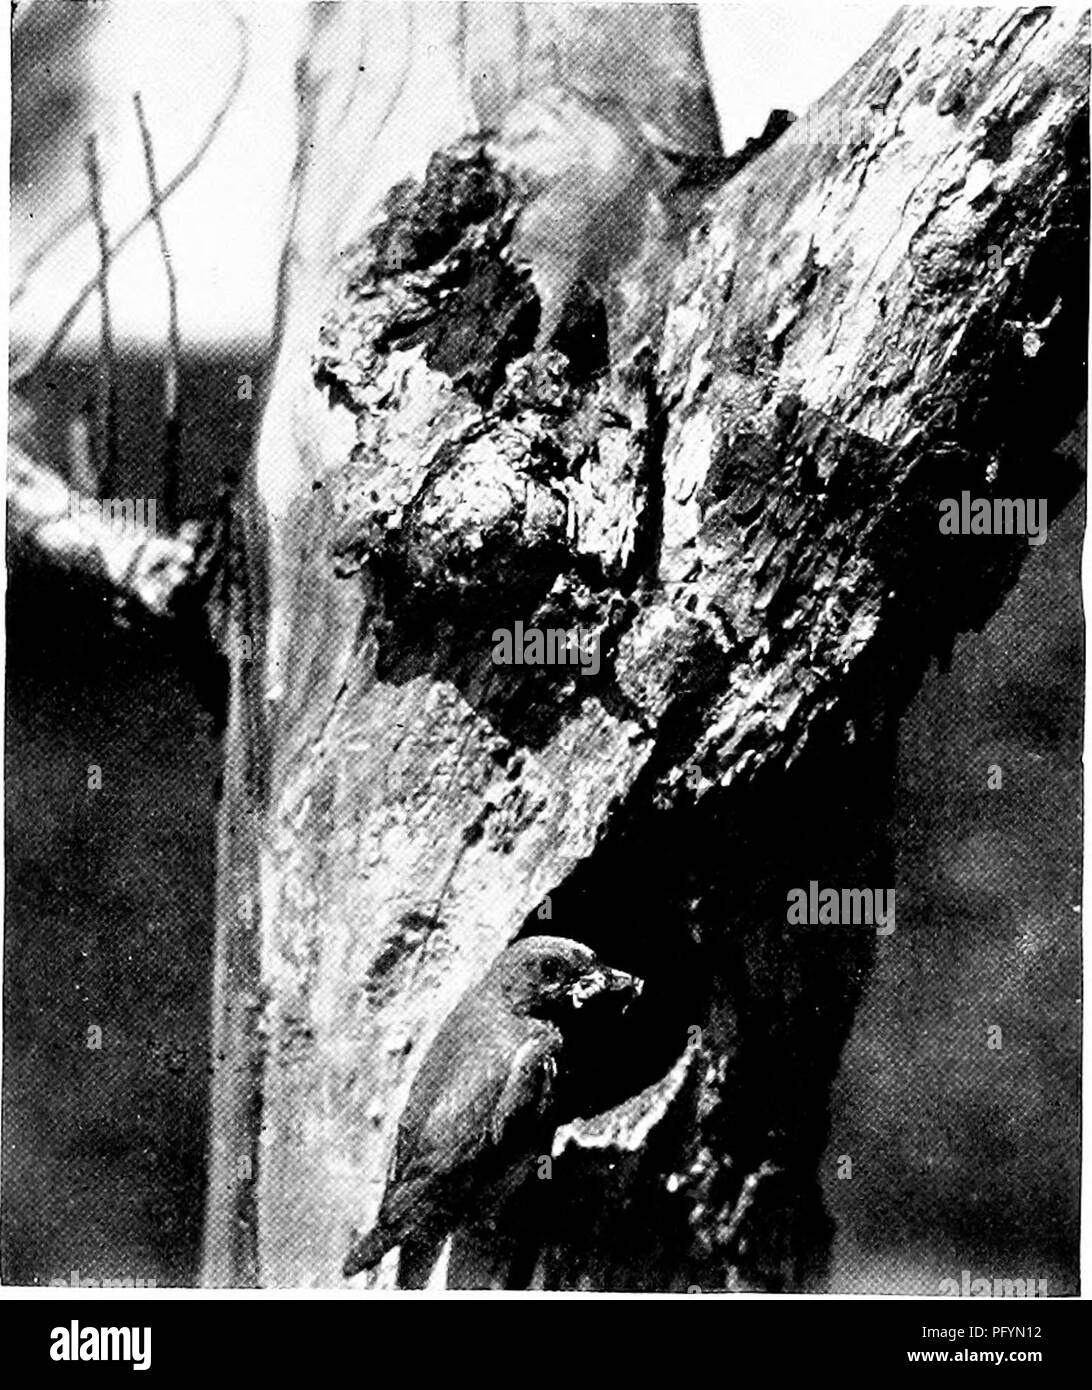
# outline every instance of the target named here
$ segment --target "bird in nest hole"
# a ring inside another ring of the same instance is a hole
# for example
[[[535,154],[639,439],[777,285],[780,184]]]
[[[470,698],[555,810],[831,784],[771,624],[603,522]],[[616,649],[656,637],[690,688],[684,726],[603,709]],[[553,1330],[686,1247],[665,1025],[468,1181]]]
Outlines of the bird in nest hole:
[[[576,1116],[569,1110],[570,1079],[587,1060],[588,1040],[595,1032],[582,1026],[589,1015],[612,1023],[643,990],[641,979],[605,965],[585,944],[563,938],[537,936],[523,939],[503,951],[483,978],[466,992],[440,1028],[415,1077],[399,1123],[393,1160],[379,1212],[371,1229],[353,1239],[342,1269],[346,1279],[375,1266],[389,1250],[399,1246],[399,1287],[423,1287],[449,1234],[461,1225],[486,1219],[523,1185],[541,1156],[549,1153],[555,1128]]]

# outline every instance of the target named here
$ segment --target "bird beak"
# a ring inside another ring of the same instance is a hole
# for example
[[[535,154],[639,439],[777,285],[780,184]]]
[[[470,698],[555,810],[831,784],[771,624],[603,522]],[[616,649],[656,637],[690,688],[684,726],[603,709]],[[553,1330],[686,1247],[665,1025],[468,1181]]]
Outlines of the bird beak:
[[[640,995],[644,986],[643,980],[628,973],[604,967],[597,967],[578,979],[572,990],[572,1004],[575,1009],[581,1008],[586,1001],[602,994],[615,993],[624,995],[623,1011],[633,999]]]

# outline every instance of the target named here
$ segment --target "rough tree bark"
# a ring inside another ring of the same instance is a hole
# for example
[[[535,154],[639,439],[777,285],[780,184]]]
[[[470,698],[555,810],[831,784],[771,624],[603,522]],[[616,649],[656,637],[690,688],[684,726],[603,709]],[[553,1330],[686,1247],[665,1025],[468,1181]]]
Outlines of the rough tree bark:
[[[557,1135],[552,1181],[534,1185],[538,1282],[550,1287],[783,1289],[821,1283],[831,1235],[817,1184],[833,1076],[874,945],[864,931],[787,925],[786,892],[809,882],[891,887],[884,827],[895,723],[928,660],[991,614],[1018,572],[1025,540],[938,534],[942,497],[1048,497],[1053,511],[1077,489],[1076,469],[1051,452],[1080,414],[1086,305],[1087,50],[1082,18],[1061,11],[905,11],[826,98],[744,166],[720,158],[693,13],[682,7],[576,10],[530,5],[480,15],[473,7],[321,7],[299,80],[304,122],[283,288],[282,344],[248,496],[235,613],[236,643],[222,826],[213,1160],[206,1234],[208,1283],[334,1284],[349,1230],[374,1216],[404,1091],[434,1030],[471,979],[523,928],[573,935],[649,981],[639,1016],[588,1084],[583,1118]],[[516,623],[594,632],[603,652],[598,674],[494,666],[492,632]],[[451,1283],[502,1285],[514,1234],[503,1221],[456,1243]]]

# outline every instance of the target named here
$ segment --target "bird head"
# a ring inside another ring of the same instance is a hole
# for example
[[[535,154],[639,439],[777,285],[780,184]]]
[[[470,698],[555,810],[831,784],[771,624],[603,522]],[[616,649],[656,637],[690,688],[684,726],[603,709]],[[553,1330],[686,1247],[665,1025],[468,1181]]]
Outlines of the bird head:
[[[492,968],[491,975],[514,1013],[562,1023],[592,1002],[611,996],[624,1008],[641,993],[644,981],[625,972],[607,967],[586,945],[566,938],[535,936],[521,940],[504,951]]]

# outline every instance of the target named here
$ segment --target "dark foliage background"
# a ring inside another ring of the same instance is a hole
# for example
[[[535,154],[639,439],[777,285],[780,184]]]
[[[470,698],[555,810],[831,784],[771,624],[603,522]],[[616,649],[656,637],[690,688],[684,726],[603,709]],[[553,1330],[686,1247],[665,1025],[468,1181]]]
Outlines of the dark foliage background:
[[[219,683],[207,653],[170,634],[119,628],[108,596],[37,566],[14,567],[7,603],[6,837],[2,1227],[3,1279],[21,1284],[68,1277],[153,1279],[160,1284],[187,1284],[196,1280],[206,1131]],[[190,404],[182,494],[184,515],[210,516],[225,473],[244,465],[256,411],[260,362],[251,348],[217,358],[191,358],[184,364],[183,395]],[[117,495],[161,499],[161,376],[157,358],[125,356],[119,377],[122,430]],[[94,384],[95,363],[69,358],[50,371],[36,393],[44,460],[64,464],[69,426]],[[238,400],[239,375],[252,375],[255,400]],[[102,790],[88,790],[88,764],[102,767]],[[101,1051],[86,1046],[91,1025],[102,1028]]]

